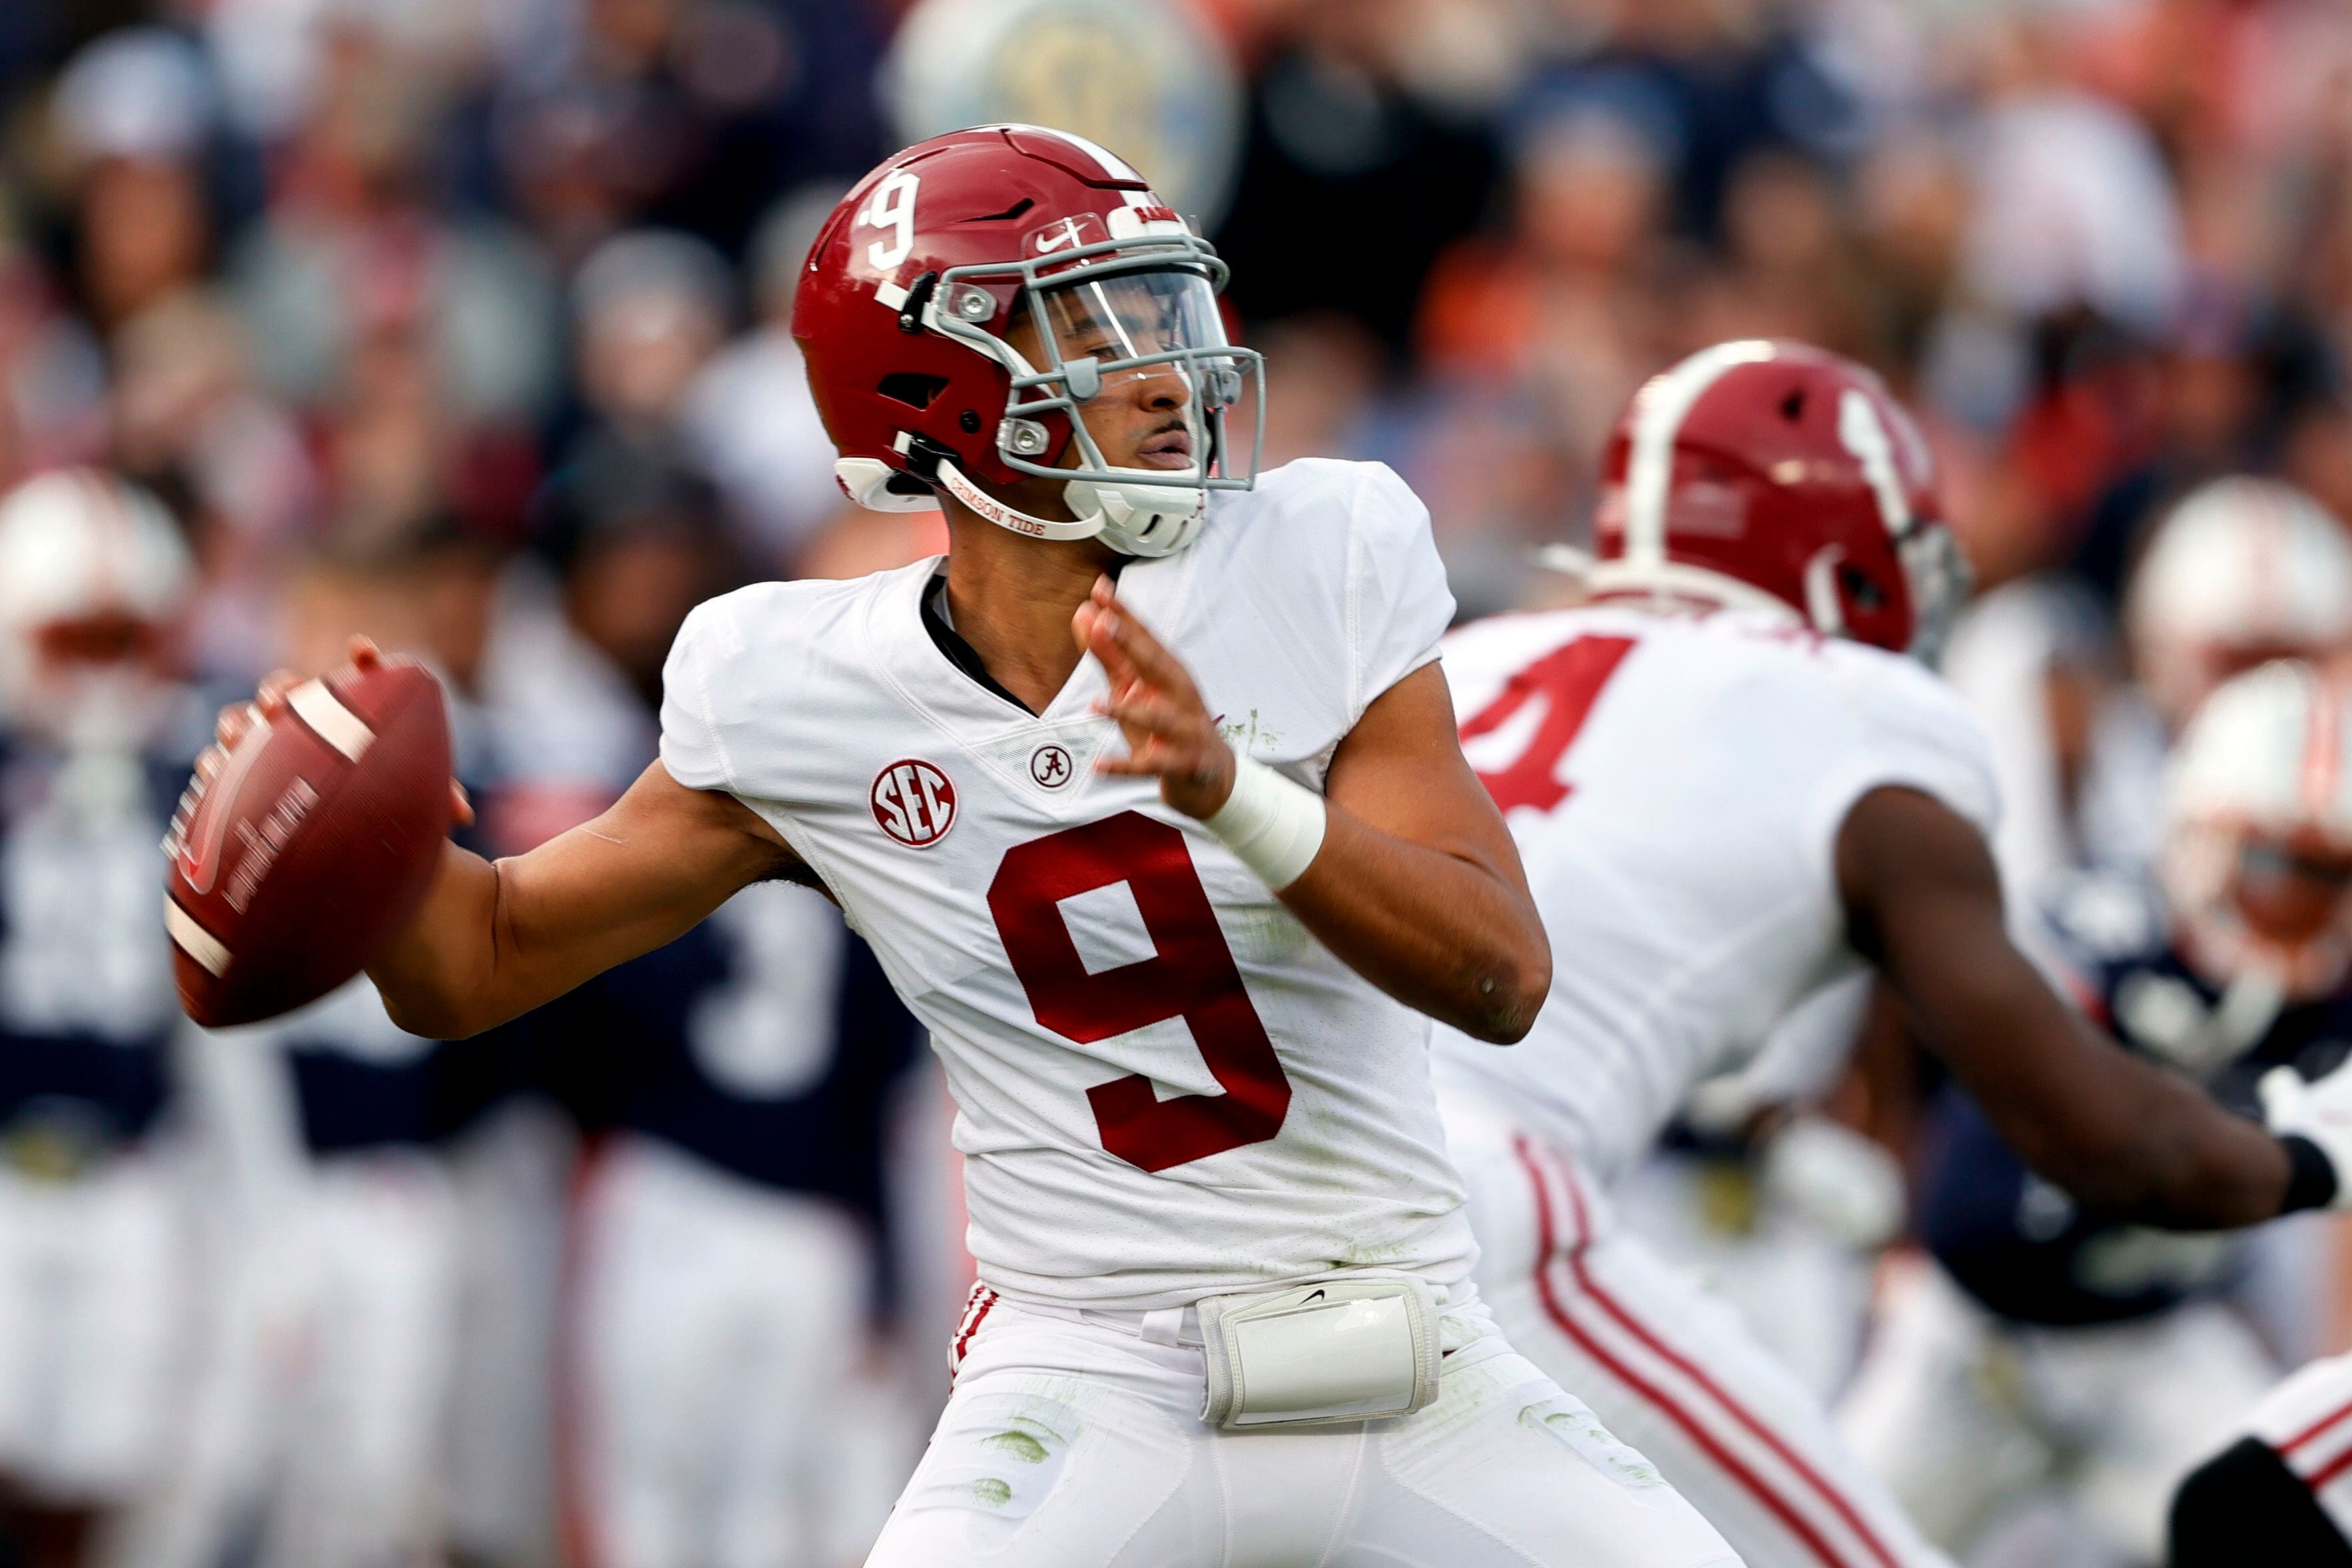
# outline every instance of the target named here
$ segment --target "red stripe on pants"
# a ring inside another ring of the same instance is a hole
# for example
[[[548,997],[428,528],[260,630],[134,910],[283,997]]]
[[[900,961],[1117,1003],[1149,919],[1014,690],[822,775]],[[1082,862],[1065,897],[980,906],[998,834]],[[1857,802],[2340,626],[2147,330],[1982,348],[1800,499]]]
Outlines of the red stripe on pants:
[[[1549,1268],[1556,1244],[1550,1197],[1539,1163],[1524,1138],[1514,1143],[1535,1192],[1538,1226],[1537,1283],[1549,1317],[1591,1357],[1667,1417],[1830,1568],[1854,1568],[1798,1510],[1702,1425],[1698,1416],[1608,1350],[1571,1318],[1554,1288]],[[1774,1435],[1684,1357],[1660,1342],[1594,1280],[1579,1250],[1566,1258],[1579,1289],[1637,1342],[1680,1372],[1791,1468],[1853,1531],[1881,1568],[1901,1568],[1897,1561],[1860,1519],[1857,1513]],[[1576,1184],[1562,1173],[1580,1237],[1586,1235],[1587,1215]]]

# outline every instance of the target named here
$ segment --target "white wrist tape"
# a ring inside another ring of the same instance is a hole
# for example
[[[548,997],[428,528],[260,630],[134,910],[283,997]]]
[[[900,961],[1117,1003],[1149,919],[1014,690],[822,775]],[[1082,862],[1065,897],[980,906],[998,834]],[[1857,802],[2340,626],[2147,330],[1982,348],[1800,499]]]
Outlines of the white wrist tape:
[[[1326,829],[1326,805],[1318,795],[1248,756],[1236,753],[1234,785],[1226,804],[1204,820],[1204,826],[1277,893],[1302,876],[1320,849]]]

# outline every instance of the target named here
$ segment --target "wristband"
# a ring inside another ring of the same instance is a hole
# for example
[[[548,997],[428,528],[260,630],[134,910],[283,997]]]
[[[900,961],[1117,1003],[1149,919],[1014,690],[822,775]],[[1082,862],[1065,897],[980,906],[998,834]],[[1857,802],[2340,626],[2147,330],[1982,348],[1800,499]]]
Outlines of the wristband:
[[[1233,788],[1226,803],[1203,821],[1204,826],[1276,893],[1302,876],[1319,850],[1327,826],[1326,805],[1319,795],[1265,764],[1237,752]]]
[[[2290,1161],[2290,1180],[2279,1214],[2329,1207],[2337,1196],[2339,1179],[2332,1161],[2317,1142],[2300,1134],[2290,1133],[2278,1138]]]

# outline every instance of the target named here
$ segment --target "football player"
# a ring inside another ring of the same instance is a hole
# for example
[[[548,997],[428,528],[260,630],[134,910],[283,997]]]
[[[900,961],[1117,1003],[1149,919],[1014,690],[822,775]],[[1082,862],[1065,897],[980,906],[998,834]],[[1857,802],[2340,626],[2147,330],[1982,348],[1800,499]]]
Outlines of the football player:
[[[1469,1287],[1474,1245],[1428,1082],[1426,1012],[1496,1043],[1523,1035],[1547,989],[1551,960],[1507,833],[1461,757],[1435,647],[1453,610],[1424,509],[1380,466],[1302,460],[1264,476],[1224,417],[1259,366],[1225,338],[1215,296],[1223,265],[1124,162],[1069,134],[1004,124],[919,142],[871,173],[835,208],[804,267],[793,323],[848,493],[871,507],[944,509],[949,555],[854,581],[759,584],[701,606],[681,630],[667,667],[660,758],[610,812],[532,852],[492,864],[451,848],[416,920],[371,970],[398,1020],[428,1037],[467,1036],[679,935],[752,881],[808,880],[835,899],[936,1043],[955,1091],[979,1286],[953,1344],[961,1372],[934,1437],[868,1561],[880,1568],[1013,1560],[1040,1568],[1184,1563],[1731,1564],[1730,1549],[1650,1466],[1505,1342]],[[225,742],[253,721],[225,711]]]
[[[155,931],[155,848],[173,808],[174,761],[201,739],[201,711],[166,671],[167,637],[194,577],[179,531],[154,499],[109,474],[73,469],[30,479],[0,502],[0,1528],[31,1568],[79,1563],[91,1522],[159,1480],[173,1432],[193,1289],[189,1209],[181,1206],[188,1141],[171,1135],[173,1082],[186,1028],[175,1003],[169,946]]]
[[[1441,1029],[1436,1063],[1454,1092],[1446,1125],[1481,1240],[1480,1289],[1516,1344],[1654,1458],[1756,1568],[1889,1568],[1943,1561],[1837,1438],[1823,1413],[1730,1317],[1612,1224],[1604,1190],[1651,1143],[1696,1084],[1751,1061],[1778,1023],[1824,987],[1874,968],[1905,1003],[1914,1026],[2031,1165],[2082,1201],[2126,1217],[2192,1228],[2245,1225],[2352,1194],[2301,1110],[2282,1121],[2284,1139],[2222,1110],[2185,1079],[2114,1050],[2012,946],[1987,843],[1995,796],[1980,732],[1925,663],[1964,576],[1937,509],[1929,456],[1910,418],[1863,367],[1803,345],[1742,340],[1693,354],[1641,388],[1612,437],[1587,605],[1493,619],[1456,633],[1444,650],[1466,752],[1517,837],[1558,958],[1550,995],[1528,1041],[1500,1053]],[[2341,1075],[2312,1092],[2337,1100],[2352,1089]]]
[[[2134,679],[2119,681],[2112,627],[2089,595],[2043,576],[2011,581],[1971,605],[1956,627],[1942,673],[1986,724],[2002,797],[2002,819],[1993,845],[2008,887],[2037,897],[2052,877],[2084,865],[2145,871],[2158,856],[2164,763],[2190,714],[2219,681],[2276,658],[2326,658],[2352,645],[2352,535],[2313,498],[2279,480],[2239,475],[2212,480],[2189,492],[2158,520],[2131,573],[2122,605],[2123,642]]]
[[[1928,1114],[1919,1173],[1917,1232],[1937,1262],[1906,1268],[1887,1293],[1868,1360],[1842,1414],[1845,1433],[1934,1537],[1960,1552],[2028,1492],[2056,1486],[2099,1540],[2137,1563],[2159,1558],[2166,1498],[2204,1451],[2213,1423],[2251,1406],[2276,1373],[2250,1325],[2214,1294],[2244,1263],[2236,1238],[2116,1224],[2028,1172],[1965,1092],[1948,1087]],[[2221,1102],[2256,1115],[2255,1080],[2270,1068],[2335,1066],[2352,1043],[2352,698],[2306,665],[2280,662],[2238,677],[2215,690],[2187,730],[2169,771],[2158,891],[2135,877],[2085,875],[2064,883],[2051,900],[2052,943],[2093,1016],[2126,1049],[2197,1079]]]

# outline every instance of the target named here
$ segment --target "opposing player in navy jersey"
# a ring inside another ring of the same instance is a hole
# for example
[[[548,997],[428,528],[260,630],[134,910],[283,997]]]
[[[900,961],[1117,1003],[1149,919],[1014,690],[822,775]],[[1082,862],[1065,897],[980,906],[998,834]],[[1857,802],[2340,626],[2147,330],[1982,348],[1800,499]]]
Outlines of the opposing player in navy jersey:
[[[203,740],[203,724],[185,690],[164,675],[160,653],[192,574],[177,529],[154,500],[106,474],[68,470],[29,480],[0,504],[0,1527],[28,1568],[58,1568],[82,1561],[91,1523],[155,1479],[172,1432],[191,1289],[181,1175],[185,1142],[174,1137],[174,1053],[186,1036],[173,994],[169,948],[155,930],[155,849],[178,789],[173,775]]]
[[[2158,1561],[2167,1498],[2177,1481],[2277,1374],[2251,1326],[2215,1295],[2243,1258],[2239,1237],[2157,1230],[2097,1214],[2030,1172],[1962,1090],[1947,1088],[1927,1121],[1916,1224],[1934,1262],[1902,1275],[1845,1413],[1847,1429],[1930,1531],[1957,1552],[2027,1493],[2055,1484],[2067,1492],[2093,1533],[2136,1562]],[[2168,775],[2160,884],[2086,874],[2063,882],[2048,906],[2053,951],[2066,955],[2082,1003],[2126,1049],[2198,1079],[2221,1102],[2259,1117],[2258,1080],[2282,1068],[2313,1076],[2344,1059],[2352,1039],[2352,697],[2306,665],[2277,662],[2221,686],[2186,732]]]
[[[572,1394],[569,1490],[586,1559],[614,1568],[741,1568],[856,1559],[871,1542],[905,1470],[881,1478],[857,1468],[877,1447],[848,1436],[863,1406],[856,1392],[881,1283],[884,1128],[894,1089],[922,1042],[871,952],[821,894],[772,883],[748,889],[682,939],[602,975],[561,1006],[612,1074],[611,1124],[581,1184],[568,1376]]]

